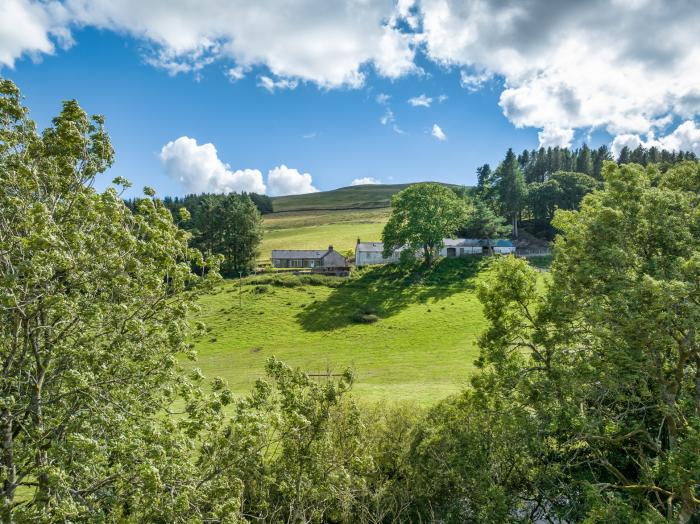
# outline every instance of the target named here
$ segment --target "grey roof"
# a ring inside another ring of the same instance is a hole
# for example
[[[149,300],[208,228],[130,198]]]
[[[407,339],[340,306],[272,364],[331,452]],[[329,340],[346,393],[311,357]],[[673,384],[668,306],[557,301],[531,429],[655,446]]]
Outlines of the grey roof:
[[[329,250],[272,250],[271,259],[319,259],[328,254]]]
[[[361,242],[356,245],[356,251],[369,252],[382,252],[385,245],[381,242]]]
[[[478,239],[465,239],[461,238],[453,239],[445,238],[443,241],[445,247],[477,247],[485,245],[485,241]]]

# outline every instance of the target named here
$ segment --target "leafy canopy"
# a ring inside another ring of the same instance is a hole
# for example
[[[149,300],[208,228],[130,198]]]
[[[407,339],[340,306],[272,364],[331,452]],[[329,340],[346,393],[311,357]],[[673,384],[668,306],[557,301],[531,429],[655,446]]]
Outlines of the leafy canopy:
[[[389,257],[394,250],[403,246],[414,252],[420,250],[426,264],[431,265],[443,243],[444,238],[451,237],[464,222],[466,217],[465,203],[449,188],[433,182],[412,185],[392,197],[392,213],[382,233],[382,240],[384,244],[384,256]]]

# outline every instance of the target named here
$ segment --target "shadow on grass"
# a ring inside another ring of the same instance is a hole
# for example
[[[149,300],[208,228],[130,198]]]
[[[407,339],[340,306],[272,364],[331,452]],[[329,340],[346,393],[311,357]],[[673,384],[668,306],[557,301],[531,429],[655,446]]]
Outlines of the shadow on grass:
[[[483,266],[487,263],[487,259],[479,257],[442,259],[429,269],[418,266],[407,268],[396,265],[368,268],[356,277],[348,279],[345,283],[334,289],[327,299],[312,303],[296,316],[305,331],[321,331],[330,330],[350,325],[389,317],[396,314],[412,304],[446,299],[455,294],[475,287],[475,278]]]

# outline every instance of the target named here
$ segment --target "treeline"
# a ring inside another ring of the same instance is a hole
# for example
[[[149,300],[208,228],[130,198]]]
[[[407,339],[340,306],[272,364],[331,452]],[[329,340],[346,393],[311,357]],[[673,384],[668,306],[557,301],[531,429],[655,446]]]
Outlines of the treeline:
[[[477,185],[475,191],[476,196],[489,204],[493,210],[508,219],[512,226],[512,236],[517,238],[520,225],[536,236],[551,239],[554,233],[551,223],[557,209],[568,210],[577,209],[585,195],[601,186],[604,162],[615,161],[620,165],[632,163],[643,165],[656,164],[662,172],[677,163],[696,159],[696,155],[691,152],[660,150],[656,147],[646,148],[640,146],[632,150],[624,146],[616,160],[606,145],[593,150],[584,144],[581,148],[573,149],[555,147],[526,150],[517,155],[510,149],[494,171],[488,163],[477,168]]]
[[[190,194],[183,197],[173,197],[167,196],[163,198],[163,204],[174,213],[178,212],[180,208],[186,208],[191,212],[198,207],[203,199],[218,199],[225,196],[221,194],[209,193],[204,193],[200,194]],[[273,205],[271,197],[256,193],[250,193],[242,192],[241,195],[249,197],[255,205],[260,213],[264,215],[273,212]]]
[[[262,214],[272,212],[272,199],[264,194],[244,193],[186,195],[185,197],[164,197],[161,202],[164,207],[170,211],[176,224],[181,228],[191,233],[190,245],[207,255],[218,255],[222,257],[220,268],[221,275],[229,277],[249,274],[255,267],[263,234]],[[141,199],[125,200],[126,205],[133,211]]]

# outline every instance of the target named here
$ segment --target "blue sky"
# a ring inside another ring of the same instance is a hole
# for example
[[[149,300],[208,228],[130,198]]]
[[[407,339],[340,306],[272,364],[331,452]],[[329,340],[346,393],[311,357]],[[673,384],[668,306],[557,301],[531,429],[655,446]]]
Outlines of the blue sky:
[[[146,184],[162,195],[261,188],[271,194],[333,189],[366,178],[388,183],[434,180],[470,185],[475,182],[475,168],[483,163],[497,164],[507,149],[608,144],[612,147],[647,145],[700,151],[700,130],[695,119],[700,111],[700,53],[695,32],[699,16],[682,2],[603,0],[588,4],[539,2],[487,3],[476,9],[473,4],[449,0],[296,1],[238,0],[234,2],[171,0],[56,1],[8,0],[0,5],[0,73],[18,83],[34,119],[43,127],[59,111],[61,101],[75,97],[89,113],[103,113],[117,153],[116,164],[99,184],[103,187],[116,175],[133,181],[135,194]],[[410,105],[408,100],[423,95],[432,100],[429,107]],[[628,22],[610,32],[613,14]]]
[[[185,194],[185,188],[167,175],[158,157],[163,145],[184,135],[196,139],[198,143],[214,143],[220,159],[234,169],[257,168],[264,173],[281,163],[312,175],[314,187],[324,190],[350,185],[355,178],[371,177],[386,183],[438,180],[460,184],[474,184],[476,167],[486,162],[498,162],[507,147],[530,148],[538,146],[536,129],[517,129],[505,118],[498,104],[498,82],[473,94],[460,86],[458,70],[425,63],[426,72],[394,80],[384,79],[371,72],[365,86],[358,88],[323,89],[312,83],[303,83],[295,89],[271,92],[259,86],[255,73],[233,83],[226,77],[224,65],[215,62],[196,74],[181,74],[173,76],[144,62],[138,41],[106,31],[87,29],[74,34],[76,43],[70,49],[42,58],[37,64],[27,57],[17,62],[14,69],[1,72],[20,86],[34,119],[43,127],[59,111],[62,100],[75,98],[87,112],[104,114],[117,154],[115,165],[102,182],[120,175],[134,182],[134,191],[149,184],[161,195]],[[422,94],[432,98],[448,96],[443,102],[432,101],[431,107],[412,107],[407,101]],[[400,134],[380,121],[388,108],[394,113],[395,123],[406,134]],[[431,136],[432,125],[437,123],[448,137],[444,142]],[[379,93],[391,96],[384,105],[377,102]]]

